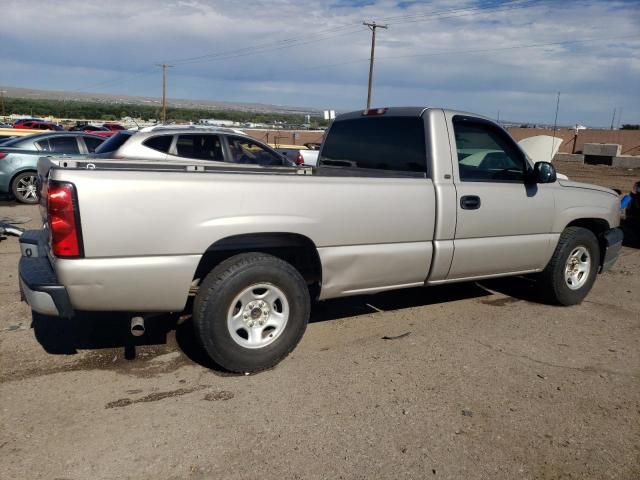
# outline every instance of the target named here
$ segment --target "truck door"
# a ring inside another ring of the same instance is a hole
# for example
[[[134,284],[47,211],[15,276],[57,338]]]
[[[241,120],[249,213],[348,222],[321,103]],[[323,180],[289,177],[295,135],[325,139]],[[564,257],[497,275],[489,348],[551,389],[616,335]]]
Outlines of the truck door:
[[[551,254],[556,236],[551,233],[554,211],[553,185],[525,184],[525,176],[529,166],[526,157],[510,136],[498,126],[488,120],[462,115],[448,114],[447,118],[450,134],[457,200],[457,215],[454,242],[454,256],[447,279],[462,279],[534,271],[543,269]]]

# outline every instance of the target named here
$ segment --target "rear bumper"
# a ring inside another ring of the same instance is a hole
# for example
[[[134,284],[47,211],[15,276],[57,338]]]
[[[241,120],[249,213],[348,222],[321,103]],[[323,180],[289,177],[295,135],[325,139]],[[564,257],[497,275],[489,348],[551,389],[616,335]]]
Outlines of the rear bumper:
[[[602,262],[601,272],[604,272],[610,269],[615,263],[619,255],[621,249],[624,236],[622,229],[618,228],[614,228],[607,231],[603,235],[603,240],[604,244],[603,247],[604,254]]]
[[[69,318],[73,316],[74,312],[66,289],[58,280],[46,254],[43,243],[44,231],[27,231],[20,239],[22,256],[19,262],[19,278],[21,293],[23,298],[35,312],[47,315]]]

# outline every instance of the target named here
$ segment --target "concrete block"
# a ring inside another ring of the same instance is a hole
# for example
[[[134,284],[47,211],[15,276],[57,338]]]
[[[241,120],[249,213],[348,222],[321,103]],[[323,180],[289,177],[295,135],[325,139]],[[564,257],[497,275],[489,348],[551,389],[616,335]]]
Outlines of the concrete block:
[[[621,152],[621,145],[617,144],[595,143],[585,143],[583,146],[582,152],[584,155],[597,156],[607,156],[612,157],[619,156]]]
[[[640,168],[640,156],[623,155],[621,156],[617,156],[613,157],[612,162],[612,166],[628,168]]]
[[[554,157],[553,161],[562,161],[580,163],[584,163],[584,155],[580,154],[561,153],[557,153]]]

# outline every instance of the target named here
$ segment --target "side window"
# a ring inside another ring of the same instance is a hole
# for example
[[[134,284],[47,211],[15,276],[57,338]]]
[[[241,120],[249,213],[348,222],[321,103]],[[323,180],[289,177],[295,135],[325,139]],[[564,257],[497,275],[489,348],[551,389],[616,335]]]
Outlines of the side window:
[[[92,137],[83,137],[85,144],[87,148],[88,152],[92,153],[102,144],[104,140]]]
[[[334,122],[327,136],[321,151],[320,165],[337,166],[401,172],[413,172],[423,174],[427,172],[427,165],[423,119],[419,117],[365,117]]]
[[[223,152],[219,135],[203,134],[186,134],[179,136],[176,145],[176,151],[178,156],[195,159],[214,161],[224,161]]]
[[[50,151],[58,153],[79,154],[79,149],[76,138],[75,136],[58,136],[54,137],[50,137],[49,140],[50,147]]]
[[[143,142],[143,146],[144,145],[150,148],[164,153],[168,153],[173,139],[173,135],[162,135],[158,136],[152,137]]]
[[[262,146],[246,138],[229,136],[228,139],[231,156],[231,162],[242,164],[254,164],[266,166],[281,166],[285,163],[283,157],[266,149]]]
[[[526,164],[524,156],[519,150],[512,139],[500,129],[488,123],[462,117],[454,117],[453,122],[458,160],[459,173],[461,181],[519,182],[524,180]]]
[[[46,139],[36,142],[36,144],[41,151],[51,151],[50,145],[48,139]]]

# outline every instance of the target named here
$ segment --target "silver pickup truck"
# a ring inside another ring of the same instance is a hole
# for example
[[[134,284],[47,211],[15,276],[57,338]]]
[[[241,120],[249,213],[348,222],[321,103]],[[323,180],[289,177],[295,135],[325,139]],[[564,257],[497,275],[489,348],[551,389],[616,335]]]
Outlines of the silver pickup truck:
[[[557,179],[553,165],[544,162],[532,163],[505,130],[491,121],[477,115],[434,108],[385,108],[344,114],[334,121],[322,146],[317,168],[206,165],[206,161],[190,164],[152,161],[41,159],[38,166],[44,229],[26,232],[21,239],[20,282],[24,297],[36,313],[70,318],[77,311],[125,311],[139,319],[152,312],[191,312],[198,338],[213,360],[230,371],[249,372],[272,367],[294,348],[306,329],[312,300],[514,275],[533,274],[539,287],[554,304],[571,305],[581,302],[593,285],[597,273],[607,270],[615,261],[622,244],[618,195],[606,188]]]

